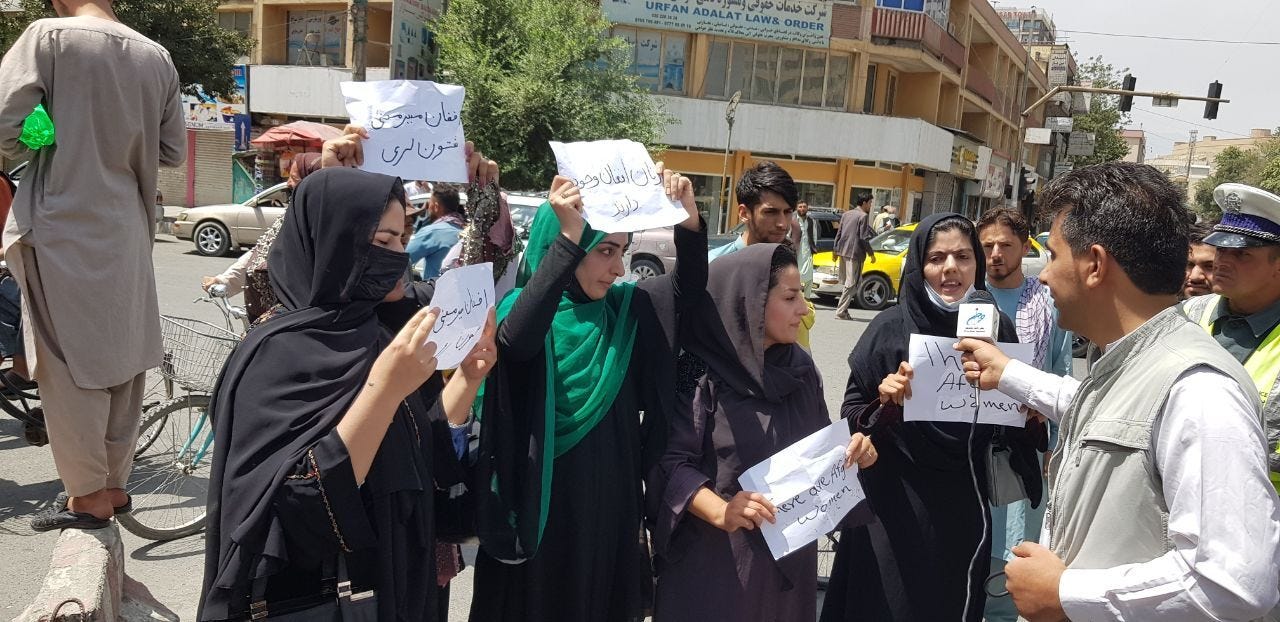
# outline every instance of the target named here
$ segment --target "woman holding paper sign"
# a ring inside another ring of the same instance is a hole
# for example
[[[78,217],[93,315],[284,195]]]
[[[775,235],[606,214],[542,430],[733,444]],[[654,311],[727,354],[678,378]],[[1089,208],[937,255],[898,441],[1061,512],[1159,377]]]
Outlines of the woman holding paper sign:
[[[881,453],[877,468],[859,474],[870,504],[856,508],[847,521],[858,526],[843,529],[821,619],[825,622],[862,621],[982,620],[990,546],[989,507],[987,500],[987,457],[995,425],[901,420],[901,404],[911,393],[912,370],[907,363],[910,334],[955,337],[959,304],[974,288],[985,288],[985,265],[974,224],[959,214],[943,213],[925,218],[913,233],[907,253],[898,305],[876,316],[849,357],[851,371],[842,412],[853,428],[870,433]],[[1014,324],[1001,314],[1000,341],[1017,342]],[[970,469],[971,460],[983,499],[978,499]],[[1022,446],[1030,442],[1024,433],[1014,441]]]
[[[831,423],[823,395],[821,377],[811,357],[796,343],[800,324],[809,313],[794,252],[777,244],[758,244],[719,259],[709,268],[709,301],[684,319],[684,346],[707,363],[708,371],[699,382],[691,409],[673,419],[667,452],[658,468],[666,485],[649,489],[661,508],[653,538],[659,575],[655,613],[656,622],[726,620],[745,621],[812,620],[816,619],[817,551],[815,542],[776,561],[757,528],[765,521],[774,522],[777,509],[765,496],[742,489],[739,480],[744,471]],[[845,466],[870,467],[876,460],[875,448],[862,433],[853,434],[845,454]]]
[[[347,573],[357,593],[373,590],[373,598],[360,598],[360,607],[373,608],[377,619],[437,620],[437,593],[433,491],[460,481],[449,425],[466,421],[476,391],[497,358],[493,323],[444,389],[423,387],[437,370],[433,346],[425,345],[439,310],[421,309],[394,337],[379,324],[378,310],[403,298],[408,260],[402,242],[405,197],[399,179],[347,169],[319,171],[303,182],[270,253],[270,282],[284,309],[251,331],[225,364],[211,406],[216,438],[208,506],[209,523],[199,620],[243,620],[261,613],[270,616],[334,603],[333,569]]]
[[[471,621],[609,622],[642,618],[650,602],[653,580],[643,533],[642,479],[664,450],[668,414],[675,411],[674,367],[677,312],[692,305],[706,289],[706,236],[688,179],[660,168],[668,196],[681,202],[689,217],[674,230],[678,261],[675,273],[637,283],[615,283],[625,272],[622,261],[630,234],[596,232],[583,220],[580,193],[571,180],[556,176],[549,198],[534,218],[516,289],[499,305],[498,345],[501,361],[485,384],[481,440],[481,480],[493,483],[478,500],[478,530],[482,546],[477,558]]]

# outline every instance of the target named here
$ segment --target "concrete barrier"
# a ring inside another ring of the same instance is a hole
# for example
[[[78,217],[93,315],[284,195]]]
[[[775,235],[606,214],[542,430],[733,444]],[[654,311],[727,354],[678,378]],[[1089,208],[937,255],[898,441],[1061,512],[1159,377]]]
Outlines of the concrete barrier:
[[[113,521],[109,527],[96,530],[69,529],[62,532],[54,548],[48,574],[36,599],[14,622],[109,622],[142,620],[177,621],[178,616],[158,603],[144,586],[126,576],[124,566],[124,550],[117,524]]]

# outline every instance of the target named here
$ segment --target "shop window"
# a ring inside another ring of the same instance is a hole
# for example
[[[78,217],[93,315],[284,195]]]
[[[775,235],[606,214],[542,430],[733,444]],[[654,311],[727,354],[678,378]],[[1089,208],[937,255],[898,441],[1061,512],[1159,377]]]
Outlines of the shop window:
[[[806,202],[811,208],[831,208],[834,203],[834,186],[829,184],[802,182],[796,182],[799,201]]]
[[[728,76],[728,68],[730,45],[729,41],[717,40],[711,42],[709,49],[705,87],[707,96],[726,99],[731,96],[732,92],[726,92],[726,83]]]
[[[868,64],[867,79],[863,105],[863,114],[874,114],[874,108],[878,66],[875,64]]]
[[[829,59],[825,103],[825,107],[829,108],[844,109],[846,105],[846,99],[849,83],[851,60],[848,56],[833,54]]]
[[[802,72],[805,51],[797,48],[782,48],[779,64],[779,89],[777,103],[789,105],[799,105],[800,101]]]
[[[667,33],[650,30],[618,27],[614,29],[614,34],[628,43],[632,52],[629,72],[636,76],[639,83],[652,92],[684,94],[685,66],[689,36],[679,33]]]
[[[807,106],[820,107],[823,103],[825,80],[825,67],[827,58],[825,53],[806,52],[805,56],[802,97],[801,104]]]
[[[327,66],[344,66],[345,60],[346,11],[287,11],[288,27],[288,63],[294,65]]]
[[[851,62],[850,56],[806,49],[785,47],[773,44],[712,40],[709,51],[706,96],[727,99],[735,92],[741,90],[744,101],[773,104],[797,105],[819,108],[845,108]]]
[[[897,75],[891,73],[888,78],[885,103],[884,114],[891,116],[893,115],[896,101],[896,93],[898,81]]]
[[[251,25],[252,13],[248,11],[241,11],[237,12],[218,12],[219,26],[226,30],[238,32],[246,36],[251,36]]]
[[[757,45],[754,67],[752,87],[748,100],[762,102],[775,103],[777,96],[779,45]]]

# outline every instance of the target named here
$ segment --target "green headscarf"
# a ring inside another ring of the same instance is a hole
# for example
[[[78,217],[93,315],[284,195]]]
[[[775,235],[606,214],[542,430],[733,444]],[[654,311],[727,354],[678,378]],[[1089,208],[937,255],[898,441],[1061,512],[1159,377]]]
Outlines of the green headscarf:
[[[543,445],[542,494],[538,531],[539,541],[544,528],[549,506],[554,459],[571,450],[602,420],[614,403],[628,370],[636,334],[636,319],[630,308],[636,284],[629,282],[613,285],[603,299],[586,302],[575,300],[566,293],[562,295],[551,329],[545,339],[546,397],[544,406],[546,439],[555,439]],[[498,305],[497,317],[500,322],[507,317],[521,292],[561,232],[558,218],[548,202],[540,207],[531,226],[525,253],[517,275],[517,288],[506,295]],[[585,224],[579,246],[589,253],[606,235]]]

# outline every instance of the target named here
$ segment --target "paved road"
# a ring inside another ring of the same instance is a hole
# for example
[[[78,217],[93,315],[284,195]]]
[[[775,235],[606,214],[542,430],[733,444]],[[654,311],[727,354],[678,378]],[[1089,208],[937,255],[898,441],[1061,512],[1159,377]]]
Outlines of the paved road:
[[[38,592],[57,534],[36,534],[27,527],[30,516],[48,505],[61,489],[48,448],[28,447],[22,438],[22,426],[16,421],[0,414],[0,560],[0,619],[15,618]],[[194,620],[202,568],[203,538],[202,534],[166,543],[148,542],[125,532],[126,572],[147,586],[158,599],[186,620]],[[233,259],[196,256],[190,243],[160,235],[154,253],[158,289],[162,313],[220,322],[220,316],[214,307],[190,302],[199,295],[199,276],[218,273]],[[837,416],[847,376],[846,357],[874,313],[854,312],[854,321],[837,321],[831,308],[820,305],[812,337],[815,358],[822,372],[829,406]],[[454,582],[451,619],[465,621],[470,599],[470,569]]]

